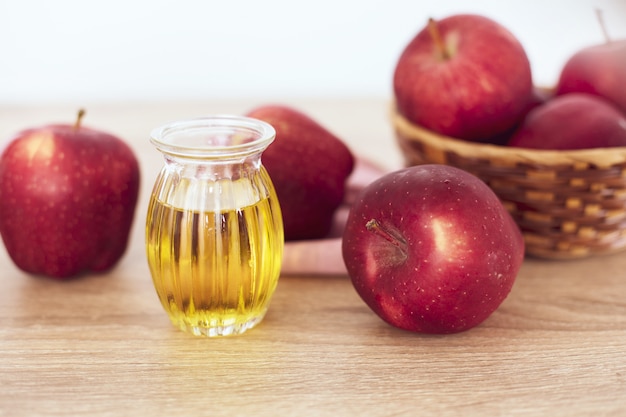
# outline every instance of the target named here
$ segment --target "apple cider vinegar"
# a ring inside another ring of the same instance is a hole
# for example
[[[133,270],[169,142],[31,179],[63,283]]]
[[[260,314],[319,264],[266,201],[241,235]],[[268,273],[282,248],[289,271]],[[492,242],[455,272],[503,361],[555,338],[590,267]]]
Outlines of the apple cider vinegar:
[[[159,299],[174,323],[195,333],[202,333],[202,328],[214,328],[226,332],[239,332],[261,320],[265,314],[269,300],[275,289],[282,258],[282,236],[277,223],[280,219],[273,216],[272,201],[267,197],[253,204],[239,209],[232,208],[221,211],[191,211],[173,207],[155,199],[149,210],[147,237],[148,258]]]
[[[273,185],[258,156],[240,155],[234,159],[205,161],[197,157],[186,160],[187,156],[166,154],[166,164],[157,178],[149,204],[146,222],[146,245],[148,264],[159,300],[173,323],[180,328],[196,335],[215,336],[239,334],[253,327],[263,319],[278,282],[284,245],[282,217]]]

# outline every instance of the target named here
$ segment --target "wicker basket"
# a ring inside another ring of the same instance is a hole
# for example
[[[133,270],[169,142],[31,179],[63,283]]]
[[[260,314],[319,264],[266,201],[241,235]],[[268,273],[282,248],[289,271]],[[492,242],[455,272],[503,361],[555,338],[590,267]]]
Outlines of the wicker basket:
[[[610,148],[569,151],[530,150],[469,142],[439,135],[411,123],[403,117],[392,106],[391,113],[392,123],[407,166],[429,163],[448,164],[465,170],[484,180],[495,192],[512,215],[524,234],[527,254],[548,259],[572,259],[611,253],[626,249],[626,148]]]

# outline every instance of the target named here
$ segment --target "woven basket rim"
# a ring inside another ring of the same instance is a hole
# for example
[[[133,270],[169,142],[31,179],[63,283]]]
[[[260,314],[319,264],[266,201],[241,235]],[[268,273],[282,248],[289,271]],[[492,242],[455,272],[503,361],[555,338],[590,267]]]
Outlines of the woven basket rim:
[[[453,152],[463,157],[470,158],[482,158],[492,160],[498,160],[508,163],[515,163],[552,166],[563,165],[593,165],[599,168],[608,168],[615,165],[626,163],[626,147],[595,148],[576,150],[545,150],[517,148],[500,145],[479,143],[466,141],[439,134],[417,125],[411,122],[399,113],[394,102],[392,102],[390,112],[391,121],[404,140],[419,141],[445,152]]]

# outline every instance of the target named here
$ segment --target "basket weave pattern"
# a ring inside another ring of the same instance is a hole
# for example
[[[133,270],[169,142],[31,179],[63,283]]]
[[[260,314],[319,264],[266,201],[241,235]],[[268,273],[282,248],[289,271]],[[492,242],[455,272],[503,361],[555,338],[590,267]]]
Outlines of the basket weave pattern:
[[[613,148],[567,151],[532,150],[469,142],[439,135],[411,123],[392,109],[391,116],[394,129],[407,166],[429,163],[445,164],[463,169],[482,179],[494,190],[524,233],[527,254],[548,259],[573,259],[615,252],[626,248],[626,148]]]

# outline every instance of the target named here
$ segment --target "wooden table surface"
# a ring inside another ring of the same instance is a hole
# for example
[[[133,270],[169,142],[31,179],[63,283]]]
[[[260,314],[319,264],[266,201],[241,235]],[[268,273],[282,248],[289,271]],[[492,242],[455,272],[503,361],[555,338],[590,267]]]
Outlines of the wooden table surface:
[[[264,100],[207,101],[189,102],[127,103],[96,103],[88,105],[84,124],[105,129],[124,137],[137,152],[142,168],[142,189],[130,247],[118,266],[108,273],[62,282],[26,275],[13,266],[3,247],[0,253],[1,280],[0,303],[0,416],[29,415],[202,415],[299,416],[318,415],[357,416],[426,415],[449,416],[529,415],[536,416],[592,416],[626,415],[626,253],[579,261],[556,262],[526,259],[510,296],[484,324],[465,333],[441,336],[426,336],[393,329],[373,314],[357,296],[347,276],[282,275],[267,317],[258,327],[239,337],[214,339],[198,338],[184,333],[172,326],[162,309],[153,288],[144,255],[143,226],[149,193],[162,158],[147,142],[148,131],[166,121],[215,113],[244,113]],[[340,99],[280,100],[305,111],[339,135],[358,153],[393,169],[402,165],[387,118],[385,99]],[[78,105],[0,106],[0,136],[5,139],[22,128],[55,122],[72,122]]]

